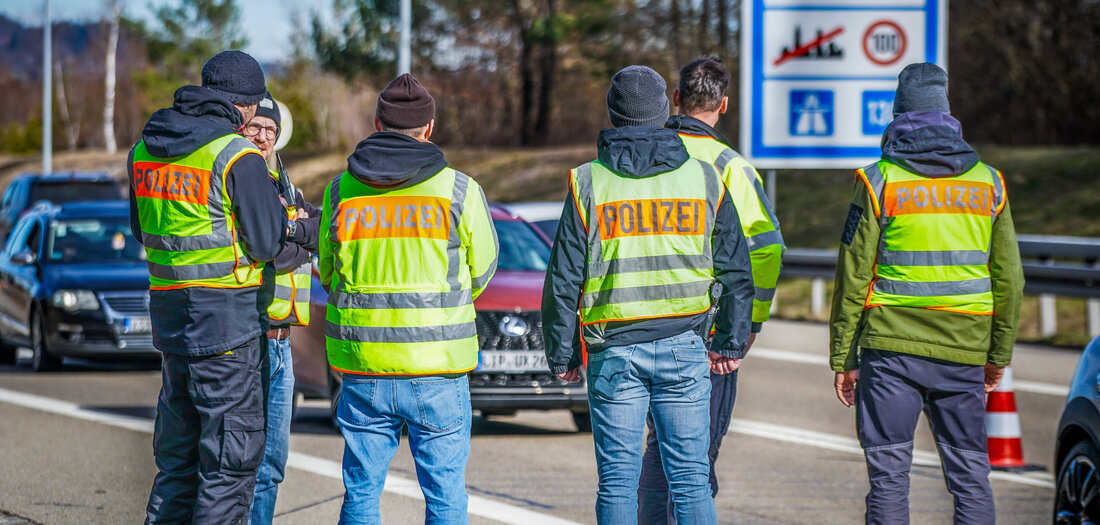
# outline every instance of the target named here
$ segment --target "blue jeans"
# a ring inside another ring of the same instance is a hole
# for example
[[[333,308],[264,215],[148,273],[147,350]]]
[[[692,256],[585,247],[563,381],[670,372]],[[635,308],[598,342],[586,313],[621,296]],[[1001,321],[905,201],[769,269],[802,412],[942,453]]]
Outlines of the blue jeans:
[[[599,479],[596,509],[597,523],[616,525],[638,523],[638,482],[641,471],[647,412],[653,417],[664,470],[678,523],[705,525],[716,524],[715,506],[709,482],[709,439],[711,381],[706,349],[701,338],[691,331],[673,337],[624,347],[612,347],[589,356],[588,369],[589,398]]]
[[[425,524],[467,524],[467,493],[465,487],[465,471],[469,455],[472,416],[467,376],[448,378],[438,377],[398,378],[344,374],[337,412],[337,419],[344,437],[343,476],[346,491],[340,517],[340,524],[380,524],[379,502],[390,463],[398,447],[402,427],[407,425],[410,447],[416,467],[417,475],[426,503]]]
[[[267,349],[270,366],[270,381],[267,400],[267,415],[266,420],[267,438],[263,460],[257,474],[253,503],[251,507],[249,523],[253,525],[266,525],[272,523],[278,489],[278,485],[284,478],[285,468],[288,458],[294,387],[293,363],[291,351],[291,342],[289,338],[281,340],[268,339]]]

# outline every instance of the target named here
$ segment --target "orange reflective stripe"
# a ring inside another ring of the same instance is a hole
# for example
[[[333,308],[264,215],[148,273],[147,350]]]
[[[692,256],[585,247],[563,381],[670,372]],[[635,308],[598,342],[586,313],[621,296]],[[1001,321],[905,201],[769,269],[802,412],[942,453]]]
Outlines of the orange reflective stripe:
[[[389,238],[425,238],[447,240],[450,234],[449,215],[450,200],[444,198],[408,195],[402,196],[355,197],[339,203],[338,215],[338,241],[343,242],[366,239]]]
[[[211,171],[204,169],[167,163],[144,161],[134,162],[133,185],[136,197],[161,199],[185,202],[206,206],[208,202]]]
[[[698,235],[702,232],[706,201],[693,199],[638,199],[640,200],[617,201],[599,205],[596,211],[602,239],[606,240],[621,237],[653,235]]]
[[[856,174],[862,181],[866,187],[871,197],[872,205],[876,218],[881,216],[881,211],[879,205],[879,197],[874,190],[862,168],[856,170]]]
[[[970,181],[952,181],[921,180],[917,181],[889,182],[885,185],[885,211],[888,216],[894,216],[920,214],[969,214],[990,216],[992,207],[992,186],[986,183]]]

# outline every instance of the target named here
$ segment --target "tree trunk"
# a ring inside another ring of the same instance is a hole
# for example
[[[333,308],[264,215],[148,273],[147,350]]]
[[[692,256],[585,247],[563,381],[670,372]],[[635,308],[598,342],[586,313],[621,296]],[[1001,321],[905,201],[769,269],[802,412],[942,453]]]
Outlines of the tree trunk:
[[[66,131],[67,147],[69,151],[75,151],[77,142],[78,126],[74,124],[69,111],[63,74],[61,60],[54,60],[53,65],[55,81],[54,82],[60,119]]]
[[[710,0],[703,0],[702,2],[699,20],[698,43],[699,53],[705,55],[711,48],[711,43],[709,35],[709,30],[711,23],[711,17]]]
[[[109,21],[108,39],[105,62],[105,94],[103,120],[103,132],[106,151],[111,154],[117,151],[117,143],[114,131],[114,115],[116,79],[116,62],[121,12],[120,0],[108,0],[108,4],[111,11],[111,17]]]
[[[717,13],[718,23],[717,27],[719,47],[718,55],[726,61],[731,56],[729,42],[729,2],[732,0],[717,0]]]
[[[538,108],[534,126],[533,142],[537,144],[545,144],[548,138],[550,125],[550,114],[552,110],[552,100],[557,61],[557,36],[555,27],[556,19],[556,0],[546,0],[547,12],[545,19],[544,32],[541,39],[542,55],[540,63],[540,79]]]
[[[674,67],[678,68],[684,65],[682,49],[681,43],[682,27],[680,4],[679,0],[671,0],[670,9],[671,34],[670,36],[672,52],[675,64]]]
[[[521,145],[527,146],[532,144],[534,136],[534,131],[532,123],[532,111],[534,104],[535,87],[534,82],[534,73],[532,65],[534,44],[531,33],[531,29],[523,18],[522,7],[519,0],[513,0],[513,20],[517,29],[521,44],[521,48],[519,64],[521,87],[520,117]]]

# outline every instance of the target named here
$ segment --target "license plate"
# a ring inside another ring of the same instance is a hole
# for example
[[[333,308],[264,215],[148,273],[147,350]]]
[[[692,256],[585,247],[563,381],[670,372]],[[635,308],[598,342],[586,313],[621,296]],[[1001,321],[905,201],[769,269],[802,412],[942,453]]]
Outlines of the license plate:
[[[128,318],[124,320],[123,325],[124,333],[135,334],[151,333],[151,322],[150,318],[144,317],[142,318]]]
[[[477,371],[490,372],[548,372],[548,368],[545,353],[538,351],[481,351]]]

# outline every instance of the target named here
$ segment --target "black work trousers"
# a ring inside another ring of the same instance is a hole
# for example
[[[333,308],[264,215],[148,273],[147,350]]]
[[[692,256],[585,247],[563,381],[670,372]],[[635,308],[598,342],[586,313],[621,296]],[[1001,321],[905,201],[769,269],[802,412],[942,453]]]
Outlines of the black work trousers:
[[[255,480],[265,450],[265,391],[268,363],[266,338],[261,336],[224,353],[197,357],[164,353],[162,364],[162,389],[159,396],[153,445],[156,464],[158,468],[147,507],[146,524],[213,524],[246,523],[253,495]]]

